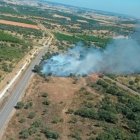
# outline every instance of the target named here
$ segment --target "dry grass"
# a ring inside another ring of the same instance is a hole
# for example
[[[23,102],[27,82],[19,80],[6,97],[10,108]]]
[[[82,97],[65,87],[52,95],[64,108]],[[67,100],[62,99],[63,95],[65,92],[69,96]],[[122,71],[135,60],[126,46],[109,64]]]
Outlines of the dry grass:
[[[4,20],[0,20],[0,24],[3,24],[17,26],[26,28],[39,29],[40,29],[37,25],[33,25],[29,24],[16,22]]]
[[[70,109],[74,109],[79,106],[82,101],[83,103],[83,99],[78,95],[80,95],[78,91],[83,87],[86,87],[87,82],[87,78],[79,78],[81,79],[70,78],[50,77],[49,79],[45,80],[39,76],[36,75],[32,80],[25,94],[25,96],[22,101],[23,101],[25,105],[27,102],[32,102],[33,106],[29,109],[25,109],[17,110],[15,114],[10,122],[3,138],[3,140],[6,140],[10,138],[19,139],[19,132],[25,128],[29,128],[33,121],[39,118],[40,118],[44,125],[48,127],[52,130],[58,132],[61,140],[67,140],[71,139],[72,135],[75,135],[75,131],[77,133],[81,133],[82,131],[82,137],[86,139],[91,131],[91,127],[96,127],[91,125],[96,124],[93,120],[92,124],[91,121],[87,119],[82,119],[79,117],[74,118],[76,117],[74,115],[65,113]],[[44,135],[44,134],[39,131],[37,133],[29,137],[28,140],[33,140],[36,138],[40,137],[41,140],[45,140],[46,139]],[[44,97],[42,97],[43,93],[48,93],[48,100],[50,101],[50,105],[47,107],[41,103],[44,101]],[[97,100],[95,101],[99,101],[101,98],[98,94],[93,91],[92,91],[93,97]],[[28,116],[30,112],[35,112],[36,115],[34,119],[29,119]],[[25,121],[26,122],[22,123],[19,122],[23,117]],[[88,89],[86,90],[91,90],[91,89],[86,88]],[[95,130],[98,131],[99,128]],[[94,79],[95,81],[95,77],[94,75]]]

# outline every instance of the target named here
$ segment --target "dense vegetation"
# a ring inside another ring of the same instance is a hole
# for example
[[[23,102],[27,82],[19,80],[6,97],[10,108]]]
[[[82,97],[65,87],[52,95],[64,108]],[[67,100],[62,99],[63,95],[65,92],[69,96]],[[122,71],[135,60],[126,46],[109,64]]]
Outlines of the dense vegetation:
[[[17,13],[15,9],[14,11],[14,8],[8,5],[3,5],[1,6],[0,7],[0,12],[3,13],[18,14]]]
[[[80,41],[80,37],[79,39],[78,37],[73,35],[73,36],[60,33],[55,33],[55,36],[57,40],[62,41],[66,41],[70,43],[75,44],[75,43]]]
[[[78,42],[82,42],[87,45],[91,45],[92,43],[96,46],[101,47],[105,47],[111,40],[110,38],[106,38],[88,35],[73,35],[73,36],[60,33],[57,32],[56,34],[55,32],[55,36],[57,40],[62,41],[68,41],[66,42],[74,44]]]
[[[103,125],[104,129],[104,132],[100,134],[97,138],[97,140],[104,140],[108,137],[110,139],[115,140],[118,138],[114,138],[119,134],[118,139],[133,139],[137,140],[139,139],[140,127],[140,120],[139,116],[140,112],[139,107],[140,109],[140,98],[136,96],[132,95],[126,91],[122,90],[112,83],[109,82],[105,80],[98,80],[97,83],[90,84],[91,87],[97,90],[100,94],[104,94],[104,99],[100,102],[98,106],[94,107],[88,104],[88,106],[85,104],[87,106],[82,109],[78,109],[75,113],[77,115],[81,115],[79,116],[84,117],[92,119],[96,119],[100,121],[103,121],[108,122]],[[115,102],[111,99],[116,98]],[[85,94],[85,90],[81,92]],[[110,125],[112,124],[110,123],[114,124],[116,125]],[[88,95],[87,92],[86,95]],[[109,128],[106,127],[110,126],[109,127]]]
[[[2,31],[0,31],[0,41],[6,42],[19,43],[20,43],[20,44],[24,42],[18,38],[6,33]]]

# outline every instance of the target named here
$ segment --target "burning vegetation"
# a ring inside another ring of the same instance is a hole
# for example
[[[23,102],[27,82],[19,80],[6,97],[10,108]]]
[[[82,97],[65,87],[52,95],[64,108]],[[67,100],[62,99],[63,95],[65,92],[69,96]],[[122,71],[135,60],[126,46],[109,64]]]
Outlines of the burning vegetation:
[[[88,75],[92,73],[98,73],[115,74],[120,75],[124,74],[128,74],[139,73],[140,71],[140,64],[138,61],[140,58],[139,51],[140,53],[140,47],[137,42],[131,39],[118,39],[111,42],[105,49],[97,48],[94,46],[90,47],[86,47],[84,46],[80,43],[71,49],[70,49],[65,53],[63,53],[57,54],[48,59],[43,61],[40,65],[40,72],[44,75],[64,76],[77,75]]]

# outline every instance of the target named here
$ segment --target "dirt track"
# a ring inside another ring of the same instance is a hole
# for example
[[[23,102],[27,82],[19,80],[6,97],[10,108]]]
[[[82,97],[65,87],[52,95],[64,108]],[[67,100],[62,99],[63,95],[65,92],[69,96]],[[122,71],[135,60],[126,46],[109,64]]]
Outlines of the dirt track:
[[[33,25],[24,23],[16,22],[4,20],[0,20],[0,24],[3,24],[16,26],[28,28],[36,29],[40,29],[37,25]]]

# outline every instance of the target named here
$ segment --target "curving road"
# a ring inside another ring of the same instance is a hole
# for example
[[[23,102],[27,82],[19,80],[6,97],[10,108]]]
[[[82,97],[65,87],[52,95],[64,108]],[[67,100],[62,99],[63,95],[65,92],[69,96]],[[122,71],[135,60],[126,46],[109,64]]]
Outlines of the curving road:
[[[10,94],[11,94],[10,98],[9,99],[6,103],[4,107],[0,111],[0,140],[4,131],[4,129],[6,126],[11,117],[12,111],[13,111],[15,106],[19,100],[21,96],[22,97],[23,96],[27,86],[30,80],[31,76],[35,75],[34,74],[32,71],[32,69],[33,69],[35,65],[39,64],[42,57],[48,50],[48,46],[49,47],[52,40],[52,38],[49,39],[51,40],[49,40],[47,45],[42,48],[35,58],[36,59],[33,59],[29,66],[26,70],[23,75],[19,81],[16,86]]]

